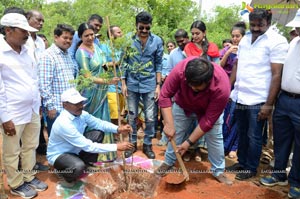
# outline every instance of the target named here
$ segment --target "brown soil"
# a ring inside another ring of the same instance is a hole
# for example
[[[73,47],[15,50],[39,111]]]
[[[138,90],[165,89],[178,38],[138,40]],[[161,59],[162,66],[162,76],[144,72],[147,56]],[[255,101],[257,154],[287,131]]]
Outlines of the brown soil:
[[[143,197],[136,194],[132,192],[123,192],[118,195],[119,196],[114,197],[114,199],[143,199]]]
[[[104,198],[108,198],[118,189],[118,185],[112,178],[109,172],[100,172],[99,173],[95,173],[92,175],[87,176],[86,181],[85,191],[87,196],[91,199]]]
[[[185,178],[183,174],[181,173],[177,173],[177,172],[175,173],[171,173],[164,177],[163,179],[166,183],[171,184],[177,185],[183,183],[185,180]]]
[[[216,199],[242,199],[246,198],[257,199],[280,199],[287,198],[288,186],[284,187],[277,186],[270,188],[260,185],[259,178],[267,174],[258,173],[256,177],[246,181],[242,181],[234,180],[235,174],[231,173],[226,174],[230,179],[234,181],[233,185],[229,186],[218,182],[209,172],[210,164],[207,159],[207,153],[202,153],[203,161],[199,163],[192,159],[190,162],[185,163],[187,169],[190,177],[189,181],[176,185],[168,184],[165,180],[161,180],[150,177],[154,176],[146,172],[136,172],[131,178],[131,183],[130,192],[121,192],[115,191],[114,185],[120,185],[124,179],[118,181],[116,176],[118,175],[123,168],[115,168],[106,173],[99,172],[94,174],[94,177],[87,178],[88,184],[89,185],[84,188],[91,198],[101,198],[100,196],[103,191],[103,189],[107,184],[103,183],[103,179],[110,184],[114,184],[109,188],[112,192],[118,193],[118,195],[112,194],[112,198],[124,198],[136,199],[143,198],[140,192],[148,192],[144,189],[151,189],[151,183],[157,190],[149,190],[154,199],[173,199],[177,198],[184,199],[199,199],[203,198]],[[37,177],[47,183],[49,187],[47,191],[39,192],[37,199],[46,199],[63,198],[56,196],[57,179],[56,175],[50,172],[42,172],[36,175]],[[153,145],[157,160],[163,160],[165,147],[156,146],[157,141],[155,138]],[[5,191],[10,199],[19,198],[9,193],[9,188],[4,174]],[[139,150],[134,154],[139,156],[146,157],[141,151],[141,143],[139,143]],[[37,156],[38,160],[43,163],[48,164],[44,156]],[[226,158],[226,167],[234,163],[234,161]],[[261,165],[259,170],[268,171],[268,166],[264,165]],[[155,185],[156,181],[159,185]],[[149,181],[144,181],[147,180],[152,179]],[[104,189],[106,192],[108,189]]]

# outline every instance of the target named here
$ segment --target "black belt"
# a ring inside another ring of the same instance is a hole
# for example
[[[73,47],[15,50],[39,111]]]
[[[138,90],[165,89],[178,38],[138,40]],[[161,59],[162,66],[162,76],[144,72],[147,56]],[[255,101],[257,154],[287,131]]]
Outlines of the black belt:
[[[300,98],[300,94],[292,93],[282,90],[281,91],[281,92],[288,96],[292,98]]]

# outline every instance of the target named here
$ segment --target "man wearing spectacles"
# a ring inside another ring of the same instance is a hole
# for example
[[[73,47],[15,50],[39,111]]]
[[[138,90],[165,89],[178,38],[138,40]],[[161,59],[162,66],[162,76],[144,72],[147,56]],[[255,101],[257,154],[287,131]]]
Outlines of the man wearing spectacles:
[[[138,115],[138,108],[139,102],[141,99],[144,106],[145,124],[146,125],[144,138],[143,151],[146,156],[151,159],[155,159],[155,155],[152,149],[152,139],[155,133],[155,120],[156,108],[155,103],[158,99],[160,93],[163,47],[163,43],[160,37],[154,34],[150,31],[152,23],[152,17],[148,12],[142,11],[136,17],[136,33],[131,38],[132,40],[131,49],[136,51],[135,55],[130,55],[124,58],[122,82],[122,91],[127,100],[129,112],[128,117],[129,123],[133,128],[133,132],[130,138],[130,142],[134,144],[134,150],[128,151],[125,152],[125,158],[131,156],[137,149],[137,127],[136,123]]]

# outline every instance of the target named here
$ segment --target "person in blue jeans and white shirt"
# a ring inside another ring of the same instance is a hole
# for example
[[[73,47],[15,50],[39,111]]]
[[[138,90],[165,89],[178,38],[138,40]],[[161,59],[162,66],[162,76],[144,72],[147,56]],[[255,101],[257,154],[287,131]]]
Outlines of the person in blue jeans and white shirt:
[[[232,71],[231,77],[232,83],[235,80],[234,88],[231,93],[231,98],[236,104],[235,110],[236,130],[239,137],[237,154],[239,162],[227,168],[227,170],[234,171],[239,171],[236,175],[235,179],[240,180],[246,180],[256,176],[262,150],[263,140],[263,127],[268,117],[271,115],[273,107],[280,89],[280,83],[283,63],[286,57],[288,46],[287,39],[275,31],[270,26],[271,24],[272,14],[270,10],[256,8],[249,14],[250,32],[246,33],[239,43],[237,55],[237,62]]]
[[[284,186],[290,184],[290,189],[288,195],[289,198],[300,198],[300,110],[300,69],[299,67],[300,59],[299,55],[300,51],[300,37],[298,36],[291,41],[287,56],[283,66],[283,70],[281,82],[281,91],[275,105],[275,109],[273,115],[273,130],[274,150],[275,162],[272,174],[260,179],[261,183],[266,186],[270,186],[279,185]],[[296,14],[295,18],[285,26],[295,27],[298,34],[300,33],[300,8]],[[289,158],[291,152],[293,151],[292,166],[288,176],[286,170]]]

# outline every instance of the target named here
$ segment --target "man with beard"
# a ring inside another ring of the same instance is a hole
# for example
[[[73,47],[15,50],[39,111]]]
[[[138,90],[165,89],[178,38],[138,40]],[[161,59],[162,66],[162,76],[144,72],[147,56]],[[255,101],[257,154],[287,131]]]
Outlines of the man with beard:
[[[152,139],[155,134],[155,128],[156,108],[155,103],[158,99],[160,91],[163,50],[163,43],[160,37],[150,32],[152,21],[152,17],[148,12],[142,11],[136,17],[136,33],[131,37],[132,41],[130,52],[127,54],[132,54],[124,58],[123,72],[124,72],[122,79],[122,92],[125,98],[127,96],[128,112],[129,112],[128,116],[129,124],[133,127],[133,132],[130,140],[135,146],[134,151],[125,151],[125,157],[131,156],[137,149],[137,128],[138,108],[139,102],[141,99],[144,106],[145,124],[146,126],[143,147],[143,152],[149,159],[154,159],[155,155],[152,149]],[[136,51],[133,54],[132,51]]]
[[[7,176],[7,182],[11,189],[11,194],[27,198],[32,198],[36,196],[38,191],[43,191],[48,188],[47,184],[39,180],[35,176],[36,173],[33,168],[36,161],[35,150],[38,145],[40,125],[39,109],[40,105],[40,98],[38,86],[37,68],[32,49],[28,48],[25,44],[29,36],[29,32],[36,32],[37,30],[29,25],[25,16],[17,13],[10,13],[4,15],[1,19],[1,24],[4,28],[4,39],[1,44],[0,55],[0,121],[0,132],[3,136],[3,160]],[[20,169],[18,168],[20,157],[22,158]]]
[[[283,68],[281,84],[281,91],[276,102],[273,117],[273,125],[274,147],[275,163],[271,174],[260,179],[260,183],[266,186],[273,186],[277,185],[282,186],[290,185],[288,196],[289,198],[300,199],[300,123],[300,110],[299,112],[300,104],[300,66],[299,68],[300,59],[299,55],[300,49],[300,37],[296,36],[290,43],[287,55]],[[297,35],[300,33],[300,10],[299,8],[293,20],[289,22],[286,26],[290,27],[294,27]],[[286,173],[291,151],[293,154],[291,167],[289,172]]]
[[[241,171],[234,177],[238,180],[246,180],[256,175],[262,149],[263,140],[262,133],[265,122],[272,112],[273,106],[280,89],[280,85],[282,69],[287,53],[288,45],[287,40],[282,36],[270,28],[272,14],[270,10],[260,9],[255,9],[249,14],[250,28],[250,32],[246,33],[240,42],[237,57],[237,65],[233,69],[231,77],[233,83],[235,80],[234,89],[231,94],[231,98],[236,104],[235,114],[237,126],[237,132],[239,137],[238,148],[238,162],[232,166],[228,167],[227,170],[234,171]]]
[[[104,133],[117,133],[128,134],[132,130],[129,124],[117,126],[109,122],[98,119],[87,112],[83,110],[84,101],[86,100],[75,88],[71,88],[62,93],[61,98],[63,109],[61,113],[54,123],[52,132],[49,139],[47,154],[47,158],[50,164],[53,165],[59,174],[59,176],[63,178],[61,182],[62,186],[69,187],[74,186],[79,177],[82,175],[89,164],[97,161],[98,153],[114,151],[121,150],[119,151],[129,150],[133,148],[132,144],[128,142],[123,142],[115,144],[101,144],[104,137]],[[85,133],[86,126],[94,130]]]
[[[190,43],[188,34],[185,30],[181,29],[178,29],[175,33],[174,37],[178,46],[178,47],[171,51],[169,58],[168,57],[167,69],[166,78],[168,75],[175,66],[177,63],[186,58],[183,51],[185,46],[189,41]]]
[[[54,31],[54,42],[43,54],[38,63],[39,77],[39,88],[42,98],[44,107],[46,112],[47,128],[48,135],[50,135],[53,123],[63,108],[60,97],[63,91],[76,86],[69,81],[74,80],[74,75],[75,69],[74,64],[70,55],[67,50],[71,45],[73,36],[75,31],[71,26],[64,24],[58,24]]]
[[[188,148],[198,141],[198,139],[205,135],[207,141],[208,157],[212,165],[211,170],[214,177],[220,182],[228,185],[233,184],[224,173],[225,163],[222,130],[222,113],[229,98],[230,90],[230,85],[228,77],[223,69],[219,66],[202,58],[191,56],[178,63],[173,69],[166,80],[160,94],[159,100],[159,104],[165,122],[164,127],[164,131],[167,137],[174,139],[178,147],[178,151],[182,156],[188,149]],[[165,155],[165,162],[154,172],[158,175],[163,176],[174,166],[176,159],[175,153],[170,142],[169,142]],[[198,125],[194,128],[195,121],[198,121]],[[174,103],[171,102],[173,97]],[[193,126],[193,131],[190,130]]]

